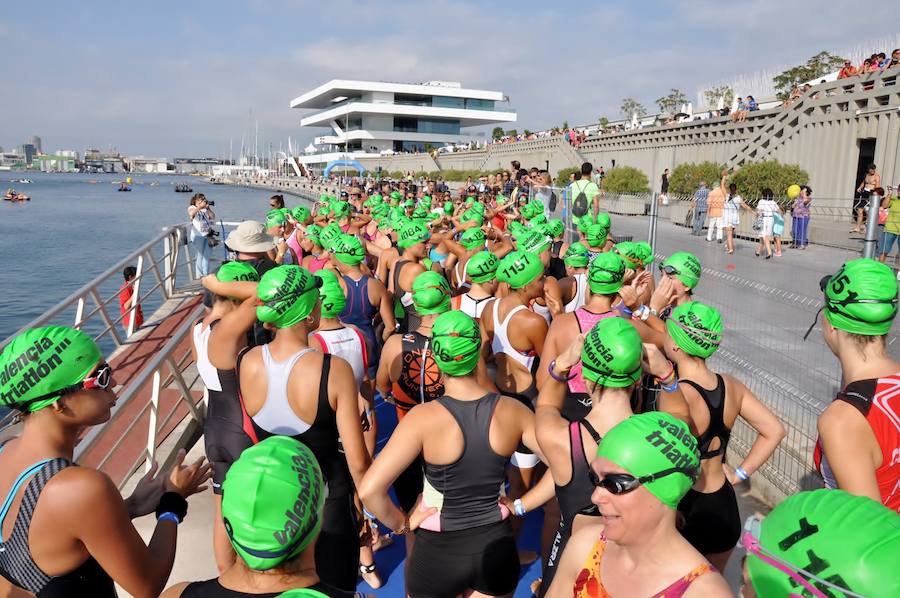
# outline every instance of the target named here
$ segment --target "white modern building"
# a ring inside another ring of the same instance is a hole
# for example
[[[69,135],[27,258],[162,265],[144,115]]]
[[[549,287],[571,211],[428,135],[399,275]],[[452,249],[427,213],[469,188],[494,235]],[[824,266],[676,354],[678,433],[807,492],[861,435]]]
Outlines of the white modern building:
[[[312,164],[326,161],[323,151],[333,154],[338,153],[343,157],[407,152],[426,151],[426,146],[437,148],[448,145],[457,145],[485,139],[484,135],[467,134],[463,129],[487,125],[514,123],[517,117],[514,110],[499,104],[508,100],[502,92],[462,88],[461,83],[435,81],[415,84],[357,81],[335,79],[291,100],[291,108],[315,111],[301,118],[300,126],[328,128],[330,133],[315,138],[316,153],[308,152],[298,160],[302,163]]]

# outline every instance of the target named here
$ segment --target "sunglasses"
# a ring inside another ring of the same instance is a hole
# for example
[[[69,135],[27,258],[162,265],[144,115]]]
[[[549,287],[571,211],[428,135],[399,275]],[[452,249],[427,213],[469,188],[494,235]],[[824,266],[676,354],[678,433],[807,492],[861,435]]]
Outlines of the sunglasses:
[[[645,476],[637,477],[630,474],[620,473],[608,474],[601,478],[593,469],[589,469],[589,479],[594,487],[601,487],[610,493],[616,495],[621,495],[629,493],[635,490],[642,485],[676,473],[680,473],[688,476],[693,480],[697,480],[698,472],[696,469],[691,469],[680,467],[676,467],[667,469],[657,473]]]
[[[85,378],[80,382],[63,388],[53,392],[36,397],[17,407],[22,411],[26,411],[29,405],[45,400],[52,397],[60,397],[81,390],[106,389],[110,386],[112,379],[112,368],[108,363],[104,362],[99,365],[92,375]]]
[[[765,563],[788,575],[792,580],[804,588],[804,593],[791,593],[788,598],[802,598],[807,590],[814,598],[831,598],[834,594],[829,590],[835,590],[850,598],[866,598],[859,594],[821,578],[806,570],[795,566],[773,554],[759,544],[761,525],[762,519],[756,515],[752,515],[745,521],[740,543],[747,553],[755,556]],[[811,581],[818,585],[829,589],[827,594],[815,586]]]

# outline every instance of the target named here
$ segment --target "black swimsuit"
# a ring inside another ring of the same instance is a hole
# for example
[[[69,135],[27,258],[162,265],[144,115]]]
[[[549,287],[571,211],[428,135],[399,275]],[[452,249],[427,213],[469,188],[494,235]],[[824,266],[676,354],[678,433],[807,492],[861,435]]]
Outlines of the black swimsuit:
[[[678,509],[685,517],[685,524],[681,531],[682,535],[702,554],[707,555],[725,552],[734,548],[742,530],[740,515],[736,497],[732,484],[726,479],[722,487],[712,493],[705,493],[690,489],[679,504]],[[725,454],[731,431],[724,423],[725,395],[725,382],[721,375],[716,374],[717,384],[713,390],[706,389],[691,380],[682,380],[678,381],[694,388],[702,398],[708,409],[710,416],[708,428],[698,439],[701,461]],[[719,448],[710,451],[710,446],[714,438],[719,438],[720,442]]]
[[[13,485],[0,510],[0,527],[5,519],[10,505],[24,480],[33,475],[25,490],[11,536],[6,539],[0,539],[0,574],[14,585],[25,589],[41,598],[65,598],[73,596],[86,596],[104,598],[117,596],[113,580],[100,566],[94,558],[90,557],[71,572],[57,576],[51,576],[42,571],[33,559],[28,542],[28,536],[33,514],[41,492],[53,476],[65,469],[76,465],[67,459],[55,458],[42,461],[23,471]]]

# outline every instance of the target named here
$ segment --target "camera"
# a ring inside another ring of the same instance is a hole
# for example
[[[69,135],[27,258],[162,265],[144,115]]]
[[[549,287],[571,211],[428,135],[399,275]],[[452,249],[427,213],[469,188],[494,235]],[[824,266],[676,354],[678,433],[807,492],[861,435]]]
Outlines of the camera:
[[[207,200],[207,205],[212,206],[216,205],[215,204],[215,201]]]
[[[220,234],[217,230],[213,229],[210,229],[206,236],[210,238],[214,238],[220,236]]]

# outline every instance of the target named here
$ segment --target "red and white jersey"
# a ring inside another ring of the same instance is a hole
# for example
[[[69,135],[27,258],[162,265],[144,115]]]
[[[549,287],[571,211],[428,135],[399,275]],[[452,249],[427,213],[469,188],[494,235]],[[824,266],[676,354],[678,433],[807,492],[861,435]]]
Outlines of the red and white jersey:
[[[368,368],[366,345],[364,337],[360,331],[354,327],[346,326],[338,329],[316,331],[312,335],[319,343],[324,353],[335,355],[344,359],[350,364],[358,387],[361,385]]]
[[[834,398],[852,404],[866,419],[882,452],[882,463],[875,473],[883,505],[900,514],[900,373],[884,378],[863,380],[851,383]],[[814,450],[814,461],[828,488],[837,488],[837,482],[825,455],[820,438]]]

